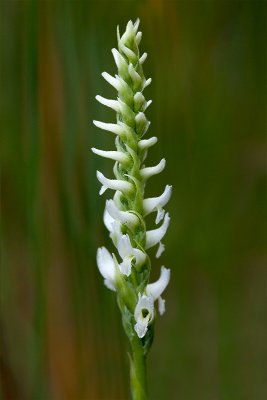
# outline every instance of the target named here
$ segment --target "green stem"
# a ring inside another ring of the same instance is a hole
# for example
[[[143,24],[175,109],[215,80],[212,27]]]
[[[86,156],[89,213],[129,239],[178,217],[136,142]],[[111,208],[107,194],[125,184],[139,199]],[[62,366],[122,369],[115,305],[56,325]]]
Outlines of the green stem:
[[[146,375],[146,357],[144,354],[141,338],[140,340],[136,335],[131,342],[132,353],[132,357],[130,359],[131,365],[130,372],[131,388],[132,400],[148,400],[147,394]]]

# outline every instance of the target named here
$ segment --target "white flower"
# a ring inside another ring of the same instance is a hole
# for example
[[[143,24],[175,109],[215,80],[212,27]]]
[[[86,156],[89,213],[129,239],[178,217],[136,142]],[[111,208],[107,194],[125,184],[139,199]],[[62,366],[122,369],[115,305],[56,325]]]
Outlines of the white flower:
[[[138,300],[137,304],[135,308],[134,316],[136,321],[134,328],[139,338],[143,338],[146,334],[148,327],[149,323],[153,320],[154,316],[154,302],[152,296],[148,296],[144,294],[142,296],[139,292],[138,296]]]
[[[106,203],[106,209],[109,214],[114,220],[118,220],[122,223],[126,225],[132,227],[139,223],[139,218],[134,213],[126,211],[122,211],[118,209],[118,208],[113,200],[107,200]]]
[[[140,250],[132,246],[129,236],[126,234],[118,238],[118,251],[120,255],[123,260],[121,264],[119,266],[121,273],[127,276],[131,275],[132,262],[137,268],[137,266],[142,265],[146,258],[146,254]]]
[[[148,327],[149,323],[153,320],[154,316],[154,302],[158,299],[158,305],[160,316],[165,312],[165,300],[162,299],[161,295],[167,286],[169,282],[170,278],[170,270],[162,266],[161,271],[160,278],[155,282],[151,284],[148,284],[145,290],[145,294],[141,295],[139,292],[139,297],[135,309],[134,315],[136,322],[135,326],[135,330],[139,338],[145,337]]]
[[[114,291],[116,291],[115,283],[116,275],[116,267],[115,262],[113,258],[109,252],[105,247],[102,247],[97,250],[97,264],[100,272],[104,278],[104,284],[110,289]]]
[[[169,282],[170,278],[170,269],[168,269],[163,266],[161,268],[161,272],[160,277],[156,282],[147,285],[146,290],[147,295],[152,297],[154,301],[158,300],[159,304],[159,311],[161,315],[165,312],[165,300],[161,299],[161,295],[167,286]]]

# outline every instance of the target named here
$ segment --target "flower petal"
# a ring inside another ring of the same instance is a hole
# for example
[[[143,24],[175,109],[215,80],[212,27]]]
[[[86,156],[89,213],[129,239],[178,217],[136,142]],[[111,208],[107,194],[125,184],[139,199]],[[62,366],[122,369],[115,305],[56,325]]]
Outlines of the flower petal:
[[[159,164],[153,167],[150,167],[144,168],[140,170],[140,175],[141,173],[142,178],[146,180],[152,176],[158,174],[164,170],[166,164],[166,160],[164,159],[162,159],[159,163]]]
[[[94,120],[93,123],[94,125],[103,130],[114,133],[114,134],[121,135],[124,131],[123,127],[118,124],[108,123],[106,123],[99,121]]]
[[[120,112],[120,105],[118,101],[117,100],[107,99],[99,95],[98,95],[95,97],[97,101],[106,106],[112,109],[116,112]]]
[[[135,92],[140,88],[142,83],[142,79],[140,75],[137,73],[132,64],[133,63],[130,63],[128,69],[130,75],[133,83],[134,92]]]
[[[118,241],[118,251],[122,259],[123,259],[128,256],[132,254],[132,247],[129,236],[127,234],[121,236]]]
[[[138,113],[135,117],[135,119],[136,131],[139,136],[143,136],[146,132],[150,124],[150,121],[148,121],[144,113],[142,112],[138,112]],[[146,170],[145,169],[141,170],[141,175],[142,173],[142,171]]]
[[[158,140],[157,137],[150,137],[152,138],[140,140],[138,143],[138,146],[141,151],[145,150],[157,143]]]
[[[106,205],[106,209],[112,218],[119,220],[121,223],[126,224],[131,227],[136,225],[139,221],[138,217],[133,213],[126,211],[122,211],[118,209],[113,200],[107,200]]]
[[[146,293],[153,298],[154,301],[159,298],[167,286],[169,282],[170,278],[170,269],[166,269],[163,265],[161,268],[161,272],[160,277],[157,281],[151,284],[148,284],[146,288]]]
[[[104,279],[104,283],[107,288],[111,290],[116,292],[116,288],[115,287],[113,281],[112,281],[108,279]]]
[[[119,268],[122,274],[128,276],[130,276],[132,267],[132,259],[128,257],[126,257],[120,265],[119,263]]]
[[[145,80],[143,87],[143,89],[150,85],[152,81],[152,79],[151,78],[147,78],[149,79]]]
[[[129,158],[125,153],[118,151],[106,151],[94,148],[91,148],[92,152],[96,154],[105,158],[111,159],[117,161],[121,163],[125,163],[129,162]]]
[[[141,19],[137,18],[134,24],[134,29],[135,35],[137,33],[140,22],[140,20]]]
[[[139,45],[142,37],[142,32],[139,31],[138,33],[137,31],[136,38],[137,45]]]
[[[139,59],[139,63],[142,64],[143,64],[147,57],[147,53],[146,52],[144,53],[143,54]]]
[[[122,55],[121,55],[117,49],[113,48],[112,51],[113,56],[120,75],[124,78],[124,76],[129,76],[128,67],[128,65],[126,61]]]
[[[168,185],[167,184],[164,191],[161,196],[150,198],[144,199],[143,203],[144,213],[145,216],[156,210],[160,207],[162,208],[163,207],[167,204],[171,196],[172,190],[172,186]]]
[[[102,247],[97,249],[97,264],[100,272],[104,278],[110,281],[114,282],[116,273],[115,263],[113,257],[105,247]]]
[[[118,46],[120,50],[124,53],[129,60],[130,61],[133,63],[135,63],[137,60],[137,55],[130,49],[120,40],[118,43]]]
[[[157,206],[157,214],[155,222],[157,224],[163,219],[165,214],[165,210],[159,206],[158,208]]]
[[[106,209],[105,207],[103,218],[104,222],[104,223],[106,227],[109,231],[110,232],[114,231],[113,230],[113,226],[114,218],[112,218]]]
[[[160,315],[163,315],[164,314],[166,309],[165,306],[165,300],[161,298],[163,297],[159,296],[158,301],[158,307]]]
[[[133,37],[134,37],[135,34],[133,22],[131,20],[127,22],[126,29],[124,33],[121,38],[121,41],[125,42]]]
[[[143,319],[139,319],[135,325],[134,328],[139,338],[143,338],[146,334],[148,327],[149,322],[149,318],[147,315],[147,317]]]
[[[105,80],[118,91],[120,90],[121,86],[120,81],[116,78],[112,76],[108,73],[107,72],[103,72],[102,75]]]
[[[164,251],[165,249],[165,245],[163,243],[159,242],[159,246],[156,254],[156,258],[159,258]]]
[[[118,240],[118,251],[120,255],[123,260],[128,257],[129,258],[135,258],[135,266],[139,266],[142,265],[146,258],[146,254],[142,251],[132,246],[129,236],[126,234],[127,235],[122,235]]]
[[[101,172],[97,171],[97,178],[103,186],[100,191],[100,195],[104,193],[108,188],[114,190],[118,190],[124,193],[128,193],[132,191],[133,189],[133,185],[129,182],[123,180],[109,179],[104,176]]]
[[[170,219],[169,215],[170,214],[166,213],[163,223],[159,228],[152,230],[146,232],[146,247],[144,248],[148,249],[159,243],[166,233],[167,230],[169,225]]]

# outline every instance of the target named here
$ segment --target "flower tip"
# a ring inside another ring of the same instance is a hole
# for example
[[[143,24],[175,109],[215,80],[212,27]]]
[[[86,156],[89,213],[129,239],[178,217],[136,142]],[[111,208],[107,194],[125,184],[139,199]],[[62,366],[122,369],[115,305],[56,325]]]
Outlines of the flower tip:
[[[101,172],[97,170],[96,173],[97,178],[100,179],[104,177],[104,176]]]
[[[134,24],[134,26],[137,30],[140,23],[140,19],[138,16]]]
[[[138,323],[136,323],[134,327],[135,330],[138,337],[142,339],[145,335],[147,331],[147,327],[145,326],[143,326]]]
[[[97,127],[101,128],[101,124],[103,124],[99,121],[95,120],[93,120],[93,124]]]
[[[120,29],[118,24],[117,26],[117,34],[118,42],[120,39]]]
[[[162,266],[161,268],[161,272],[162,276],[164,276],[167,283],[166,282],[166,286],[167,286],[170,280],[171,269],[170,271],[170,269],[165,267],[166,266]]]

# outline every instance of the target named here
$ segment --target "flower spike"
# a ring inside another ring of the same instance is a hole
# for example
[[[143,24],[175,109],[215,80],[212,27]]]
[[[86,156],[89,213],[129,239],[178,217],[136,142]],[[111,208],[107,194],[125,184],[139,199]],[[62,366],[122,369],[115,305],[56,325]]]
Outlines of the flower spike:
[[[107,287],[116,292],[119,307],[122,314],[123,326],[132,346],[131,369],[133,398],[146,398],[144,382],[140,377],[139,367],[135,361],[135,352],[138,351],[138,357],[145,358],[152,343],[155,315],[155,302],[157,302],[160,316],[165,312],[165,300],[161,297],[170,280],[170,270],[162,266],[159,279],[153,283],[149,282],[151,267],[151,261],[146,251],[154,246],[158,245],[155,257],[160,257],[165,248],[161,241],[166,233],[170,222],[169,214],[165,212],[164,208],[171,197],[172,187],[168,184],[161,195],[157,197],[145,198],[146,185],[150,177],[163,171],[166,163],[164,157],[156,166],[146,167],[144,161],[150,148],[157,143],[157,137],[143,138],[151,125],[146,115],[146,111],[153,101],[145,99],[144,90],[151,82],[151,78],[146,78],[143,71],[143,65],[147,57],[146,51],[140,57],[139,46],[143,34],[138,30],[140,22],[138,18],[134,23],[130,20],[127,24],[125,32],[121,35],[117,26],[118,49],[112,48],[112,54],[119,73],[113,76],[106,72],[101,73],[103,77],[117,92],[115,99],[110,99],[97,95],[95,100],[116,112],[116,123],[93,121],[95,126],[105,131],[115,134],[115,148],[108,151],[92,148],[93,153],[116,162],[113,168],[114,179],[107,178],[101,172],[97,171],[97,178],[102,185],[100,192],[101,196],[108,188],[114,191],[113,198],[106,201],[103,219],[116,250],[116,256],[111,254],[104,246],[97,250],[97,265]],[[157,213],[155,220],[156,225],[163,221],[159,227],[146,230],[146,217],[153,212]]]

